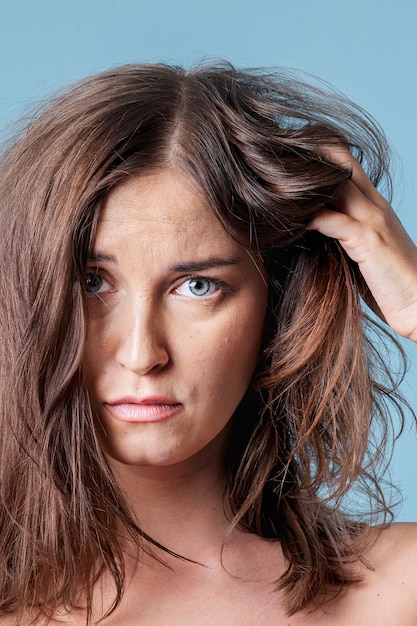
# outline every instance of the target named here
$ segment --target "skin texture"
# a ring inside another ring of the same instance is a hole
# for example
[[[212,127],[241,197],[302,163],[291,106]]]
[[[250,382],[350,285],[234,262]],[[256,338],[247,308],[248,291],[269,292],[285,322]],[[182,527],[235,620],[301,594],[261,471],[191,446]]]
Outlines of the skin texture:
[[[185,179],[169,171],[144,178],[130,180],[110,192],[105,202],[91,260],[88,267],[89,316],[90,320],[84,366],[88,388],[98,417],[98,430],[104,450],[117,465],[164,467],[181,463],[198,463],[198,458],[208,445],[219,460],[222,455],[228,422],[248,387],[256,364],[262,335],[267,298],[267,284],[258,262],[228,236],[213,213]],[[147,402],[139,409],[135,402]]]

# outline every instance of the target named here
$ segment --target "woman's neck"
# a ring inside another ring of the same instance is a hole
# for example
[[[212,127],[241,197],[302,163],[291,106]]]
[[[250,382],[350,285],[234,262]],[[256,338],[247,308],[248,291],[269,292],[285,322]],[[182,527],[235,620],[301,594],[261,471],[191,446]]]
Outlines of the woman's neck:
[[[201,452],[198,456],[173,466],[126,466],[111,460],[111,467],[124,492],[141,529],[156,541],[177,554],[196,561],[211,559],[216,552],[217,560],[229,523],[224,510],[224,493],[226,484],[223,457],[218,454],[218,448],[214,450],[210,448]]]

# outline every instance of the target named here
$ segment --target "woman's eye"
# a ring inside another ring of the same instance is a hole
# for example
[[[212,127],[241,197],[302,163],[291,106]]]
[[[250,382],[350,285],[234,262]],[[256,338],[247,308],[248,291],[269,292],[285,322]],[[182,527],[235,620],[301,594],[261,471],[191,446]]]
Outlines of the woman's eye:
[[[103,286],[105,282],[103,278],[99,274],[95,273],[89,273],[86,275],[85,286],[86,292],[89,294],[94,294],[99,293]]]
[[[176,290],[178,294],[187,296],[191,295],[197,297],[201,297],[208,296],[214,294],[220,287],[219,283],[211,279],[200,277],[191,278],[183,282]]]

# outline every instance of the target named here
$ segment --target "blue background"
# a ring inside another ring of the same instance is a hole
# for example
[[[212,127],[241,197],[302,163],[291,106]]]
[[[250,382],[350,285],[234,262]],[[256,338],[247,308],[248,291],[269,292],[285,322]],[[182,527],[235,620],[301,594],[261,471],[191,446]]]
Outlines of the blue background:
[[[417,4],[412,0],[352,0],[348,3],[331,0],[239,0],[212,0],[209,4],[193,0],[149,1],[141,0],[37,0],[15,1],[0,8],[0,125],[9,134],[11,123],[35,101],[78,78],[122,63],[142,61],[165,61],[188,65],[205,58],[224,57],[239,65],[283,65],[303,69],[330,82],[374,115],[385,130],[396,155],[396,179],[394,206],[413,238],[417,242],[417,152],[417,75]],[[417,521],[417,435],[407,427],[397,446],[392,466],[394,480],[403,490],[404,502],[398,511],[398,519]],[[412,362],[403,390],[411,404],[417,409],[417,346],[403,342]]]

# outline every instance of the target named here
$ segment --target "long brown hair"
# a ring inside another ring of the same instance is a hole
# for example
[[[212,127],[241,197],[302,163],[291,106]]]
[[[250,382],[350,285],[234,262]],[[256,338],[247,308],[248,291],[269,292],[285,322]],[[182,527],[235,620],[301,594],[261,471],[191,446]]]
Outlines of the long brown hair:
[[[377,480],[390,427],[386,402],[391,401],[402,416],[395,385],[367,334],[362,298],[367,294],[356,268],[337,243],[305,229],[312,215],[331,202],[335,188],[349,178],[350,172],[319,155],[322,147],[343,143],[361,161],[375,185],[387,180],[387,145],[378,127],[364,112],[338,95],[301,81],[283,71],[238,70],[226,63],[187,70],[163,65],[128,65],[88,78],[56,98],[30,120],[2,157],[0,184],[1,383],[0,536],[0,611],[4,614],[35,610],[48,617],[59,607],[85,606],[90,620],[93,586],[105,569],[113,576],[116,590],[113,608],[120,602],[124,589],[123,554],[120,541],[120,525],[140,550],[151,552],[156,545],[141,531],[103,457],[95,435],[90,404],[84,388],[81,369],[86,323],[83,289],[85,266],[105,192],[125,178],[160,168],[175,167],[191,176],[228,232],[242,244],[262,255],[270,278],[270,303],[263,346],[255,378],[234,419],[227,460],[226,506],[232,523],[282,544],[289,566],[278,583],[286,591],[289,613],[299,611],[341,585],[353,581],[348,564],[362,557],[371,540],[367,522],[385,522],[391,512]],[[348,495],[358,485],[369,498],[368,514],[350,515]],[[378,420],[381,441],[372,442],[371,425]]]

